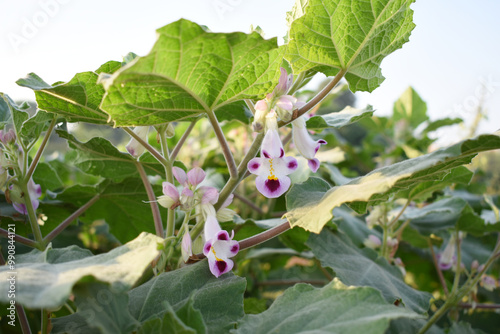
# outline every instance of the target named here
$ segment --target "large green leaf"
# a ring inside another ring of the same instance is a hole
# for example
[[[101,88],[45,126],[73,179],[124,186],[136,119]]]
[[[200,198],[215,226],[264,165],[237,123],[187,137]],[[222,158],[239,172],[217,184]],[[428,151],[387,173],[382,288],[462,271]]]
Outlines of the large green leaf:
[[[16,301],[28,308],[45,308],[54,309],[64,304],[69,297],[74,285],[90,276],[100,281],[108,283],[116,290],[121,290],[129,288],[135,284],[149,264],[158,255],[157,244],[163,240],[149,233],[143,233],[134,240],[107,253],[94,256],[87,256],[82,258],[82,251],[71,247],[65,250],[64,257],[58,256],[53,260],[51,253],[55,251],[49,248],[44,253],[34,250],[16,264]],[[0,270],[0,302],[8,303],[9,278],[12,274],[7,266],[2,266]]]
[[[256,315],[247,315],[239,324],[238,329],[230,332],[236,334],[273,333],[336,333],[349,334],[368,333],[372,334],[385,333],[391,319],[402,318],[418,318],[417,314],[406,309],[389,304],[384,300],[379,291],[369,287],[355,288],[344,285],[337,278],[321,289],[305,284],[298,284],[286,290],[282,296],[278,297],[268,310]]]
[[[377,1],[365,0],[356,1],[344,0],[323,1],[319,0],[309,0],[304,15],[293,22],[289,34],[290,40],[284,57],[290,62],[294,73],[298,73],[309,70],[320,71],[331,77],[341,70],[347,72],[345,76],[352,91],[371,91],[378,87],[384,79],[381,73],[380,64],[385,57],[401,47],[407,41],[414,26],[412,20],[413,12],[410,7],[414,0],[381,0]]]
[[[86,122],[100,124],[108,124],[108,115],[98,107],[104,95],[104,89],[102,85],[97,84],[98,74],[90,71],[76,74],[69,82],[52,85],[48,84],[37,75],[33,73],[28,74],[26,78],[19,79],[17,82],[18,85],[30,88],[35,91],[36,100],[39,108],[43,110],[63,116],[67,122]]]
[[[360,120],[366,117],[371,117],[374,111],[370,106],[364,109],[356,109],[348,106],[341,111],[332,113],[324,115],[314,116],[307,120],[307,128],[312,129],[320,129],[333,127],[338,128],[351,124]]]
[[[158,40],[149,54],[136,60],[113,75],[105,84],[107,91],[101,106],[110,116],[116,126],[151,125],[189,118],[204,113],[209,110],[215,110],[231,104],[240,100],[261,98],[272,90],[277,83],[282,56],[281,49],[277,48],[276,39],[265,40],[256,32],[250,34],[238,33],[209,33],[195,23],[182,19],[157,30]]]
[[[165,300],[172,305],[173,309],[182,317],[180,310],[190,298],[193,308],[200,311],[209,333],[227,333],[243,315],[243,295],[246,285],[245,279],[235,276],[231,273],[216,278],[210,273],[206,260],[174,271],[161,274],[148,282],[130,291],[129,296],[129,307],[133,316],[141,322],[163,313],[158,307]]]
[[[346,203],[360,212],[364,212],[368,204],[372,205],[386,200],[389,195],[400,190],[414,187],[422,182],[439,180],[443,177],[443,173],[455,167],[469,163],[478,152],[500,148],[500,137],[495,133],[494,135],[482,135],[476,138],[460,142],[450,147],[441,149],[426,155],[404,161],[390,166],[377,169],[362,177],[357,178],[341,186],[336,186],[325,192],[316,190],[312,183],[307,182],[293,186],[287,197],[287,202],[294,201],[293,196],[300,193],[301,203],[300,207],[293,207],[286,215],[292,226],[299,226],[312,232],[319,233],[323,227],[332,217],[332,209]],[[294,187],[299,187],[295,192]]]
[[[316,256],[321,262],[323,266],[327,266],[333,269],[340,280],[345,284],[359,286],[370,286],[376,288],[381,291],[385,298],[389,303],[393,303],[397,300],[401,299],[405,306],[414,311],[420,313],[426,313],[429,306],[429,302],[432,297],[429,293],[418,291],[409,286],[403,281],[401,273],[399,269],[389,264],[385,258],[379,257],[373,250],[365,248],[360,250],[342,233],[333,233],[324,229],[320,235],[312,234],[307,244]]]

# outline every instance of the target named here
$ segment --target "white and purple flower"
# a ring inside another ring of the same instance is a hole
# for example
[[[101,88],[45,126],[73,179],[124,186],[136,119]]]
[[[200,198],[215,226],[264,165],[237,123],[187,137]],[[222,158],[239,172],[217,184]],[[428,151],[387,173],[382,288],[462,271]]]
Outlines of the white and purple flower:
[[[134,138],[132,138],[126,146],[127,151],[133,156],[137,158],[141,156],[144,152],[145,151],[145,147],[139,142]],[[133,131],[136,135],[146,142],[148,141],[149,127],[150,126],[136,126]]]
[[[316,141],[312,139],[308,131],[306,125],[306,121],[303,115],[292,122],[292,132],[294,144],[297,149],[302,156],[308,160],[308,164],[310,168],[313,172],[317,171],[320,165],[320,162],[315,156],[321,145],[325,145],[327,142],[322,139]]]
[[[14,209],[20,213],[26,215],[28,214],[27,208],[25,202],[26,198],[23,194],[19,187],[13,184],[10,188],[10,199],[12,202]],[[29,179],[27,186],[32,207],[35,211],[39,205],[39,199],[42,194],[42,190],[40,185],[34,183],[33,179]]]
[[[239,252],[239,243],[233,239],[234,235],[234,230],[231,234],[231,237],[227,231],[222,230],[215,216],[212,215],[207,217],[204,228],[204,233],[206,241],[203,250],[204,255],[208,258],[209,266],[210,270],[215,277],[218,277],[230,271],[234,265],[233,261],[228,258],[233,257]]]

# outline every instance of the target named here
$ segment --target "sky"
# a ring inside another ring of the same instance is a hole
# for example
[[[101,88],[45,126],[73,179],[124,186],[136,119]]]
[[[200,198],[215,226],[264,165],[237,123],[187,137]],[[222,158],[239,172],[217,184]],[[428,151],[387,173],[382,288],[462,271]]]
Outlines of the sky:
[[[209,27],[213,32],[249,31],[251,25],[262,27],[266,38],[277,36],[280,44],[286,32],[285,15],[296,0],[145,0],[141,1],[65,0],[33,0],[11,1],[3,0],[0,16],[0,90],[16,100],[34,100],[34,93],[29,89],[17,86],[14,81],[33,71],[47,82],[68,81],[77,73],[96,69],[108,60],[120,60],[130,51],[140,55],[148,54],[156,39],[155,30],[180,18],[184,18]],[[463,117],[470,124],[481,100],[489,118],[480,124],[480,132],[494,132],[500,128],[500,19],[500,0],[418,0],[412,5],[416,25],[407,44],[383,60],[381,68],[386,80],[373,93],[356,93],[358,107],[370,104],[377,110],[376,115],[391,114],[393,103],[411,85],[427,103],[431,120],[446,117]],[[443,134],[454,141],[462,129]]]

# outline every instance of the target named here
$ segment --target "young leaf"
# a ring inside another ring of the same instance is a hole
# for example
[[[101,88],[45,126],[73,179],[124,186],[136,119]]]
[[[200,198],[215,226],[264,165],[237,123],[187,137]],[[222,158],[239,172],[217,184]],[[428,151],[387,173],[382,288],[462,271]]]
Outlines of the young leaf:
[[[379,289],[385,298],[389,303],[393,303],[397,300],[401,299],[406,307],[420,314],[426,313],[429,307],[429,302],[432,297],[429,293],[416,290],[409,286],[403,281],[401,273],[399,269],[389,264],[384,258],[378,257],[376,253],[370,249],[366,249],[360,250],[350,242],[345,235],[324,230],[320,235],[312,234],[307,244],[316,256],[321,262],[323,266],[327,266],[333,269],[340,280],[345,284],[359,286],[370,286]]]
[[[101,106],[111,117],[116,126],[151,125],[190,118],[211,110],[216,110],[240,100],[261,98],[272,90],[276,85],[282,60],[281,49],[277,48],[276,39],[265,40],[256,32],[250,34],[238,33],[209,33],[195,23],[182,19],[157,30],[158,40],[149,54],[136,60],[113,75],[105,84],[107,91]]]
[[[17,275],[16,284],[16,301],[28,308],[48,308],[53,309],[62,306],[70,296],[73,286],[84,277],[91,276],[100,281],[110,283],[113,288],[120,289],[129,288],[135,284],[149,264],[158,255],[157,244],[163,240],[151,234],[143,233],[134,240],[107,253],[94,256],[82,257],[81,251],[75,251],[70,248],[66,250],[64,262],[55,261],[51,263],[50,253],[54,251],[49,248],[42,254],[38,250],[34,250],[20,262],[16,266]],[[0,269],[0,291],[8,291],[9,268],[3,265]],[[9,302],[7,294],[1,293],[0,302],[5,303]],[[46,260],[40,263],[40,256]]]
[[[412,21],[413,12],[410,7],[414,0],[388,0],[374,1],[364,0],[353,2],[349,0],[324,1],[319,0],[309,0],[304,15],[293,22],[289,33],[290,41],[284,57],[291,63],[294,73],[298,73],[309,70],[321,71],[328,76],[336,75],[340,71],[347,72],[345,76],[352,91],[372,91],[379,86],[384,79],[381,73],[380,64],[385,57],[401,47],[409,38],[411,31],[415,26]]]
[[[413,130],[420,124],[428,119],[427,112],[427,105],[418,94],[412,87],[408,87],[408,89],[401,95],[399,99],[395,102],[393,110],[393,118],[394,122],[404,120]]]
[[[441,179],[443,172],[458,166],[469,163],[478,152],[500,148],[500,138],[497,133],[493,135],[482,135],[474,139],[466,140],[447,148],[441,149],[426,155],[404,161],[390,166],[377,169],[362,177],[357,178],[341,186],[336,186],[325,192],[307,188],[300,192],[293,191],[293,187],[308,187],[304,185],[293,185],[287,196],[287,201],[298,202],[300,206],[287,207],[290,211],[285,215],[292,226],[299,226],[312,232],[319,233],[324,225],[332,218],[331,210],[345,203],[355,202],[364,204],[359,211],[363,212],[368,204],[372,205],[387,199],[389,195],[403,189],[415,186],[422,182]],[[293,198],[296,194],[300,196],[299,201]]]
[[[285,290],[284,294],[277,298],[268,310],[256,315],[247,315],[239,324],[238,328],[230,333],[236,334],[273,333],[338,333],[349,334],[368,333],[373,334],[385,332],[389,325],[390,320],[404,317],[409,318],[419,318],[417,314],[406,309],[389,304],[384,300],[379,291],[368,287],[356,288],[346,286],[336,278],[323,288],[316,288],[306,284],[298,284],[291,288]]]
[[[366,117],[371,117],[374,111],[371,106],[367,106],[367,108],[363,109],[356,109],[348,106],[339,112],[330,113],[325,115],[314,116],[309,119],[306,124],[308,129],[315,130],[333,127],[338,128],[351,124],[360,120]]]

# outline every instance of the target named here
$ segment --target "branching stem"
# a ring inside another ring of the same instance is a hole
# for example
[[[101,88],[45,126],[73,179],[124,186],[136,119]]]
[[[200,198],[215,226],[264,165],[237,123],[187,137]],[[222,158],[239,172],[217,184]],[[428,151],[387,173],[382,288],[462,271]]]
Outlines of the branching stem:
[[[217,119],[214,112],[210,109],[207,113],[210,123],[211,123],[222,150],[228,169],[230,177],[233,178],[238,178],[238,172],[234,158],[232,153],[227,142],[223,132]]]
[[[54,118],[51,122],[48,128],[41,144],[37,151],[35,156],[31,164],[29,169],[24,177],[27,183],[28,182],[32,175],[47,144],[51,134],[56,124],[56,118]],[[26,152],[27,156],[28,152]]]
[[[136,162],[136,167],[139,172],[147,194],[150,204],[153,216],[155,228],[156,235],[164,239],[163,223],[162,225],[161,217],[158,205],[154,192],[145,172],[144,168],[140,162]]]

